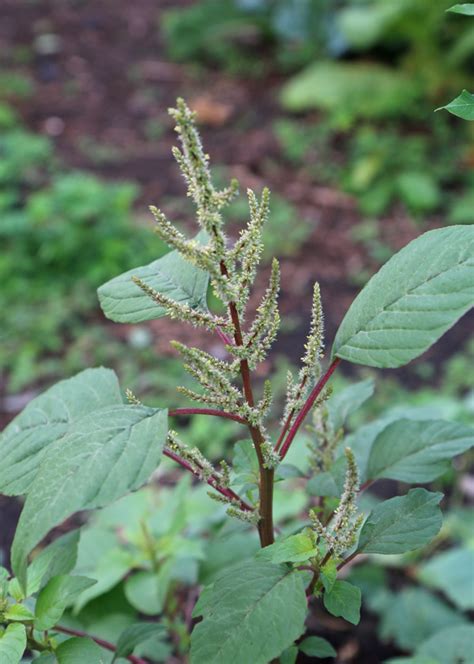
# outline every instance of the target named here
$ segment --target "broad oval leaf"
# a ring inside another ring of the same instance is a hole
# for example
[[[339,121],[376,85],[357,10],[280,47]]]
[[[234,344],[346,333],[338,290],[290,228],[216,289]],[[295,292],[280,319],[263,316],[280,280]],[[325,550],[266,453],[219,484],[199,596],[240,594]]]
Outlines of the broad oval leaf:
[[[315,636],[311,636],[304,639],[298,646],[299,650],[309,657],[322,658],[336,657],[337,653],[331,644],[324,638]]]
[[[41,587],[45,586],[52,577],[69,573],[74,569],[77,559],[79,537],[80,531],[76,530],[66,534],[56,539],[36,556],[28,568],[28,596],[37,592]]]
[[[461,625],[449,627],[438,632],[422,644],[416,652],[417,657],[430,657],[443,664],[454,664],[467,663],[472,661],[472,655],[474,651],[474,625]]]
[[[35,608],[35,628],[40,631],[48,630],[55,626],[62,616],[66,608],[85,590],[96,583],[95,580],[80,576],[59,575],[50,579],[44,588],[39,593]]]
[[[128,657],[138,645],[148,640],[155,635],[163,635],[166,631],[163,625],[155,623],[149,623],[144,622],[134,624],[126,628],[121,634],[117,642],[116,651],[116,657]]]
[[[360,620],[361,592],[360,588],[346,581],[340,580],[336,580],[330,592],[325,592],[323,598],[325,608],[333,615],[337,617],[341,617],[353,624],[357,625]]]
[[[339,328],[333,346],[332,355],[356,363],[378,367],[400,367],[423,353],[466,312],[472,307],[474,299],[474,226],[453,226],[427,232],[410,243],[394,256],[375,274],[353,302]]]
[[[6,428],[0,436],[0,451],[2,462],[0,466],[0,492],[9,495],[19,495],[27,492],[33,480],[46,449],[55,442],[61,439],[76,421],[91,411],[110,405],[123,403],[117,378],[113,370],[102,368],[95,368],[83,371],[71,378],[61,381],[31,401],[25,408]]]
[[[314,540],[307,534],[302,532],[283,539],[279,539],[275,543],[260,550],[257,554],[257,558],[268,560],[274,564],[278,564],[286,562],[300,563],[308,560],[318,554],[318,550],[314,545]]]
[[[337,430],[345,424],[350,415],[366,402],[374,394],[374,380],[370,378],[363,381],[358,382],[349,386],[337,393],[329,399],[328,404],[329,415],[333,427]]]
[[[385,478],[408,482],[424,483],[435,479],[449,468],[449,461],[452,457],[465,451],[474,445],[474,431],[469,427],[456,423],[447,422],[442,420],[428,421],[421,421],[402,419],[390,424],[378,434],[372,447],[369,458],[367,474],[369,479]]]
[[[0,636],[0,661],[4,664],[18,664],[21,662],[27,643],[25,625],[18,623],[14,623],[8,625],[5,631]]]
[[[102,507],[144,484],[160,462],[167,431],[167,411],[137,406],[120,405],[108,407],[95,411],[79,420],[64,438],[54,444],[45,462],[41,466],[30,489],[20,518],[12,548],[12,565],[22,587],[26,587],[26,563],[28,554],[48,532],[52,528],[77,511]]]
[[[460,95],[444,106],[435,110],[446,110],[456,116],[468,121],[474,121],[474,95],[466,90],[463,90]]]
[[[73,637],[60,644],[55,651],[55,653],[58,664],[108,664],[110,661],[110,654],[98,646],[91,638],[85,637]]]
[[[443,496],[439,493],[433,493],[421,488],[409,490],[408,495],[395,497],[385,501],[376,506],[369,515],[361,530],[357,548],[358,552],[388,554],[395,554],[407,552],[421,547],[428,543],[439,531],[442,523],[442,516],[438,505]]]
[[[203,614],[203,619],[194,629],[191,636],[191,664],[218,664],[235,661],[237,652],[239,661],[255,664],[265,664],[278,656],[303,633],[307,606],[302,572],[294,571],[284,565],[273,565],[268,563],[247,561],[224,572],[211,586],[206,588],[195,610],[195,615]]]
[[[132,280],[133,275],[140,278],[149,286],[155,290],[179,303],[186,304],[192,308],[207,311],[207,292],[209,280],[208,274],[185,260],[177,251],[173,250],[161,258],[145,266],[135,268],[124,273],[103,284],[98,290],[98,294],[100,305],[106,317],[116,322],[127,323],[136,323],[160,318],[166,315],[167,311],[155,302],[137,285]]]
[[[412,651],[428,638],[445,627],[467,623],[467,619],[432,593],[423,588],[415,587],[410,587],[389,595],[389,599],[381,612],[379,632],[384,641],[392,641],[400,648],[405,651]]]
[[[463,610],[474,610],[474,592],[472,575],[474,568],[474,549],[463,547],[442,552],[430,559],[419,568],[417,575],[422,582],[431,587],[441,591],[457,606]]]

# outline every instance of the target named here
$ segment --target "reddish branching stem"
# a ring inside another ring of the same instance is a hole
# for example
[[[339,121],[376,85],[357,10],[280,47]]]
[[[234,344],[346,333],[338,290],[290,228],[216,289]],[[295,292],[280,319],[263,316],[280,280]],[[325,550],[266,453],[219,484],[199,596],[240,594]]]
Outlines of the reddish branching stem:
[[[220,486],[218,480],[214,475],[207,480],[208,484],[222,495],[232,501],[237,501],[239,504],[239,508],[245,511],[253,511],[253,508],[247,503],[237,494],[232,489]],[[164,448],[163,454],[176,462],[184,468],[199,478],[199,472],[187,461],[171,450]]]
[[[295,408],[293,408],[289,414],[285,422],[281,432],[277,441],[275,445],[275,451],[278,451],[281,446],[289,428],[292,420],[295,414]],[[298,389],[297,398],[298,400],[306,384],[307,380],[307,375],[305,375]]]
[[[247,425],[247,421],[242,417],[236,414],[224,412],[216,409],[198,408],[179,408],[175,409],[170,409],[168,412],[169,416],[177,416],[200,415],[198,414],[213,416],[231,420],[238,422],[242,424]]]
[[[216,332],[221,341],[226,345],[232,346],[234,342],[233,341],[221,328],[217,327]]]
[[[116,647],[111,643],[100,638],[91,635],[85,632],[60,626],[55,626],[53,630],[75,637],[86,637],[91,639],[100,646],[105,649],[111,652],[116,652]],[[129,655],[126,659],[133,664],[149,664],[146,660],[140,658],[133,655]]]
[[[310,411],[321,392],[339,364],[341,360],[336,357],[317,383],[309,395],[301,410],[295,419],[279,452],[281,459],[284,459],[289,449],[292,442],[305,418]]]

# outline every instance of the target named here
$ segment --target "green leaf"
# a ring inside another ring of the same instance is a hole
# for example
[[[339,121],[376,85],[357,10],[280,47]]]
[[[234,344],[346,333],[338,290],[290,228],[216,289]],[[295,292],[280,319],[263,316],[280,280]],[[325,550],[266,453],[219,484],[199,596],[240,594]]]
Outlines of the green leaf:
[[[291,647],[282,652],[278,660],[280,664],[295,664],[298,654],[298,649],[295,645]]]
[[[133,276],[140,277],[148,286],[179,303],[186,304],[195,309],[207,311],[206,297],[210,275],[186,261],[178,252],[174,250],[146,266],[135,268],[103,284],[98,290],[98,295],[101,307],[106,317],[116,322],[129,323],[136,323],[163,317],[167,314],[166,310],[158,305],[131,280]],[[200,234],[196,237],[204,239],[204,235]]]
[[[126,597],[132,606],[145,615],[156,615],[161,613],[169,586],[171,578],[172,563],[168,561],[161,566],[157,573],[149,571],[141,571],[132,575],[126,580],[124,588]]]
[[[346,125],[359,117],[371,118],[394,117],[407,110],[419,93],[417,85],[407,77],[394,69],[385,66],[362,63],[332,62],[323,62],[319,61],[309,66],[291,79],[282,89],[281,100],[285,108],[292,111],[301,111],[318,108],[331,112],[336,120]]]
[[[470,93],[466,90],[463,90],[459,96],[446,105],[436,109],[436,111],[445,110],[456,116],[468,121],[474,121],[474,94]]]
[[[74,612],[79,612],[93,599],[102,595],[118,584],[136,564],[136,558],[131,551],[122,548],[116,547],[106,552],[94,567],[84,570],[76,568],[75,572],[88,576],[97,580],[96,584],[92,586],[80,595],[74,604]]]
[[[25,606],[21,604],[15,604],[9,606],[5,611],[3,615],[7,621],[15,622],[30,621],[34,620],[34,614]]]
[[[117,642],[116,651],[116,657],[126,657],[131,654],[138,645],[146,641],[151,637],[157,634],[162,634],[164,631],[164,627],[156,623],[143,623],[134,624],[125,629],[120,636]]]
[[[307,490],[311,495],[329,497],[339,497],[342,492],[346,473],[347,463],[345,456],[338,458],[331,466],[329,471],[319,473],[310,479],[307,485]]]
[[[393,640],[400,649],[407,651],[412,651],[432,635],[449,626],[465,623],[466,619],[431,593],[421,588],[409,588],[392,595],[390,600],[382,611],[380,627],[380,634],[383,640]]]
[[[354,412],[366,401],[373,395],[374,389],[374,383],[373,379],[368,379],[349,386],[332,396],[328,403],[329,415],[334,428],[337,430],[344,425],[350,415]]]
[[[6,630],[0,634],[0,661],[4,664],[18,664],[21,662],[27,643],[25,626],[19,623],[15,623],[7,626]]]
[[[309,657],[325,658],[332,657],[336,657],[337,653],[331,644],[325,639],[321,637],[311,636],[303,640],[298,646],[299,650]]]
[[[40,552],[33,560],[28,569],[28,597],[38,591],[41,587],[45,586],[52,577],[67,574],[74,569],[77,559],[77,554],[80,530],[75,530],[60,537]]]
[[[35,629],[42,631],[50,629],[57,624],[67,607],[87,588],[96,583],[96,581],[87,577],[60,575],[52,578],[40,592],[36,603],[35,612]]]
[[[325,608],[333,615],[337,617],[342,617],[353,624],[357,625],[360,620],[361,592],[359,588],[346,581],[337,580],[332,588],[331,592],[325,592],[323,598]]]
[[[447,9],[446,11],[449,12],[461,14],[469,16],[474,16],[474,3],[463,3],[461,4],[457,4]]]
[[[43,652],[37,657],[32,661],[32,664],[57,664],[58,661],[53,653]]]
[[[259,470],[258,461],[253,443],[250,439],[237,442],[233,449],[233,468],[236,475],[233,481],[233,486],[252,485],[258,485],[259,479]]]
[[[457,606],[463,610],[474,610],[474,592],[473,581],[474,559],[474,550],[467,548],[456,548],[436,555],[420,567],[417,573],[418,578],[427,585],[441,591]]]
[[[303,532],[284,539],[277,540],[275,543],[262,549],[257,555],[257,557],[266,559],[275,564],[279,564],[285,562],[294,562],[294,563],[307,561],[318,553],[318,549],[314,545],[312,538]]]
[[[449,460],[454,456],[465,451],[474,445],[474,430],[466,426],[441,420],[427,421],[419,421],[403,419],[394,422],[381,431],[376,438],[369,457],[367,474],[369,479],[385,478],[407,482],[422,483],[432,481],[446,471],[451,466]]]
[[[144,484],[159,463],[167,431],[167,411],[135,406],[122,405],[97,410],[78,421],[65,438],[54,444],[47,463],[41,465],[29,492],[18,525],[12,549],[12,566],[22,587],[26,587],[26,562],[28,554],[49,530],[77,511],[102,507]]]
[[[205,591],[205,598],[199,601],[198,610],[204,618],[194,629],[191,636],[191,664],[219,664],[235,660],[236,652],[240,661],[255,664],[265,664],[278,656],[303,633],[307,607],[303,577],[300,572],[290,570],[287,566],[256,562],[245,562],[226,571]]]
[[[432,493],[420,487],[409,491],[407,495],[389,499],[376,506],[369,515],[361,530],[358,545],[358,552],[389,554],[395,554],[407,552],[421,547],[428,543],[439,531],[442,523],[442,516],[438,505],[443,496],[439,493]]]
[[[55,652],[58,664],[92,664],[107,664],[110,660],[108,655],[92,639],[85,637],[75,637],[65,641],[59,645]]]
[[[0,449],[2,460],[0,468],[0,492],[9,495],[20,495],[28,491],[46,451],[56,442],[62,439],[76,421],[86,414],[109,405],[122,403],[117,377],[113,371],[105,368],[85,370],[71,378],[60,382],[30,402],[20,414],[8,426],[0,436]]]
[[[474,651],[474,625],[461,625],[444,629],[440,631],[422,644],[416,652],[417,657],[431,658],[443,664],[456,664],[472,662],[472,655]]]
[[[323,586],[327,592],[331,592],[332,588],[333,588],[337,578],[337,566],[336,562],[332,557],[321,568],[320,578]]]
[[[423,353],[466,312],[471,308],[474,296],[474,226],[453,226],[427,232],[410,243],[388,261],[370,280],[351,305],[336,335],[331,355],[353,362],[378,367],[400,367]]]

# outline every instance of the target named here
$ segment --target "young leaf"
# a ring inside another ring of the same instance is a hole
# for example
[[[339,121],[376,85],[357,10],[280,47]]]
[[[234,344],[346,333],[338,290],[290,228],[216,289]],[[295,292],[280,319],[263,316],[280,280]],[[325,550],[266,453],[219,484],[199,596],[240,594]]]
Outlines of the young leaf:
[[[240,661],[255,664],[265,664],[278,656],[302,634],[307,610],[307,604],[302,574],[285,566],[259,562],[246,562],[224,572],[206,592],[205,600],[199,602],[197,611],[203,614],[203,620],[194,628],[191,638],[191,664],[219,664],[235,660],[236,652]]]
[[[337,579],[337,566],[335,561],[332,557],[321,568],[320,576],[323,586],[327,592],[331,592]]]
[[[419,568],[417,575],[420,580],[427,585],[443,592],[456,606],[465,611],[474,609],[474,592],[472,574],[474,567],[474,550],[469,548],[455,548],[435,556]]]
[[[331,355],[353,362],[382,368],[402,366],[425,351],[465,313],[471,308],[474,296],[474,226],[453,226],[427,232],[410,243],[388,261],[370,280],[351,305],[336,335]]]
[[[310,536],[302,532],[284,539],[277,540],[275,543],[262,549],[257,555],[257,557],[266,559],[275,564],[279,564],[285,562],[291,562],[295,563],[307,561],[318,553],[318,549],[314,545],[313,541]]]
[[[34,614],[25,606],[21,604],[15,604],[9,606],[5,611],[3,615],[7,621],[16,622],[30,621],[34,620]]]
[[[18,664],[21,662],[27,643],[25,626],[19,623],[12,623],[14,624],[9,624],[4,632],[0,634],[0,661],[4,664]]]
[[[278,660],[280,664],[295,664],[298,654],[298,648],[295,646],[291,646],[291,647],[282,652]]]
[[[143,623],[134,624],[124,630],[117,641],[116,652],[116,657],[126,657],[131,654],[136,647],[154,635],[163,633],[165,628],[161,625],[156,623]]]
[[[35,612],[35,629],[42,631],[50,629],[56,625],[62,616],[65,610],[74,600],[79,594],[92,585],[96,583],[96,581],[87,577],[60,575],[52,578],[40,592],[36,603]]]
[[[376,506],[369,515],[361,530],[358,545],[358,552],[389,554],[404,553],[421,547],[428,543],[439,531],[442,521],[442,516],[438,505],[443,496],[439,493],[432,493],[420,487],[409,491],[407,495],[389,499]]]
[[[69,379],[61,381],[29,403],[26,407],[7,427],[0,436],[0,450],[2,461],[0,468],[0,492],[9,495],[18,495],[26,493],[29,489],[46,450],[54,443],[62,438],[76,421],[86,414],[109,405],[123,403],[117,378],[113,371],[105,368],[96,368],[83,371]]]
[[[151,288],[181,304],[186,304],[195,309],[207,311],[207,292],[209,280],[209,275],[184,259],[175,249],[147,266],[135,268],[103,284],[98,290],[99,302],[106,317],[116,322],[127,323],[136,323],[163,317],[167,314],[166,310],[158,305],[137,285],[132,280],[133,276],[140,278]]]
[[[325,608],[333,615],[337,617],[342,617],[353,624],[357,625],[360,620],[361,592],[359,588],[345,581],[337,580],[332,588],[331,592],[325,592],[323,598]]]
[[[474,121],[474,94],[470,93],[466,90],[463,90],[460,95],[446,105],[436,109],[437,111],[442,110],[446,110],[456,116],[468,121]]]
[[[461,625],[447,628],[440,631],[422,644],[416,651],[417,657],[434,658],[432,659],[443,664],[454,664],[467,663],[472,661],[472,654],[474,650],[474,625]]]
[[[110,660],[109,655],[91,639],[86,637],[75,637],[65,641],[59,645],[55,652],[58,664],[85,664],[86,662],[92,664],[107,664]]]
[[[159,464],[167,430],[167,411],[135,406],[123,406],[110,407],[92,412],[76,423],[65,438],[55,443],[47,463],[42,464],[29,491],[18,525],[12,549],[12,565],[22,587],[26,587],[26,562],[28,554],[49,530],[78,510],[102,507],[143,484]]]
[[[376,438],[369,457],[367,474],[369,479],[385,478],[408,482],[422,483],[432,481],[447,470],[450,465],[449,461],[452,457],[465,451],[474,445],[474,430],[464,425],[439,420],[431,421],[420,421],[403,419],[394,422],[386,427]]]
[[[244,440],[237,442],[233,449],[233,468],[236,475],[233,482],[234,486],[253,485],[258,485],[259,477],[259,470],[258,461],[254,446],[251,440]]]
[[[323,658],[336,657],[337,653],[331,644],[325,639],[321,637],[312,636],[304,639],[298,646],[299,650],[309,657]]]
[[[463,3],[461,4],[457,4],[447,9],[446,11],[449,12],[461,14],[469,16],[474,16],[474,3]]]
[[[76,563],[80,530],[76,530],[61,536],[40,552],[33,560],[28,569],[28,596],[37,592],[41,587],[45,586],[52,577],[67,574],[72,571]]]
[[[123,579],[136,564],[136,558],[131,551],[124,548],[119,548],[116,543],[115,547],[104,554],[95,566],[91,566],[86,569],[80,569],[76,566],[75,573],[84,575],[97,579],[97,583],[86,590],[78,597],[74,604],[74,612],[77,613],[93,599],[102,595],[113,588]]]
[[[130,576],[125,583],[124,590],[127,598],[131,605],[143,614],[152,616],[161,613],[171,579],[171,567],[170,562],[163,564],[158,573],[147,571],[140,571]]]
[[[328,400],[328,408],[331,421],[334,428],[336,430],[343,426],[350,415],[354,412],[366,401],[373,395],[374,389],[374,383],[373,379],[368,379],[351,385],[337,393]]]

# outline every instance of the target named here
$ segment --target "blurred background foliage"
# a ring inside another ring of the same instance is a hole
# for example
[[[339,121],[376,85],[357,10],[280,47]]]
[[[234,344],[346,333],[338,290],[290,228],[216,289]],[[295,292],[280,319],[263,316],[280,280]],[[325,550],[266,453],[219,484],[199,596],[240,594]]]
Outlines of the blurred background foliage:
[[[98,363],[116,368],[123,384],[153,404],[183,405],[175,388],[186,380],[167,343],[172,338],[195,342],[218,354],[223,351],[217,339],[207,339],[164,320],[134,327],[106,323],[97,306],[96,288],[109,278],[162,255],[166,250],[155,235],[146,206],[157,203],[189,231],[193,213],[169,152],[175,138],[165,109],[181,94],[196,111],[219,183],[233,176],[258,191],[266,184],[274,191],[260,293],[271,255],[282,257],[283,288],[281,306],[284,321],[272,367],[277,403],[283,394],[287,367],[298,361],[304,341],[313,281],[321,281],[329,341],[355,294],[382,262],[422,231],[453,223],[474,224],[474,124],[434,110],[471,85],[474,62],[474,20],[444,12],[454,0],[136,0],[132,3],[91,3],[81,0],[3,0],[0,28],[0,387],[0,417],[5,424],[32,396],[55,380]],[[401,651],[413,651],[443,625],[464,625],[466,605],[450,592],[449,574],[472,554],[472,519],[464,504],[473,497],[472,459],[467,455],[436,484],[448,494],[450,514],[429,562],[416,555],[390,560],[383,569],[369,562],[355,570],[352,580],[362,586],[371,608],[358,632],[361,644],[366,631]],[[349,422],[349,429],[385,414],[388,406],[472,423],[474,350],[471,318],[460,322],[435,348],[403,371],[378,373],[375,395]],[[143,610],[140,586],[116,582],[136,563],[125,562],[100,588],[123,615],[108,622],[92,600],[70,624],[93,626],[97,635],[113,639],[118,626]],[[196,418],[181,423],[189,438],[212,458],[238,439],[237,425]],[[176,527],[170,522],[173,538],[221,527],[205,510],[199,489],[188,498],[178,486],[179,500],[188,504]],[[165,584],[189,583],[205,579],[206,567],[197,540],[192,563],[173,560]],[[225,560],[249,545],[248,534],[234,533],[212,554]],[[244,196],[229,208],[229,236],[234,239],[247,213]],[[119,539],[122,549],[141,551],[143,537],[126,526]],[[335,382],[336,391],[359,377],[375,377],[370,370],[347,369]],[[114,558],[118,545],[111,533],[92,540],[92,562],[104,554],[99,544],[106,540]],[[147,502],[167,500],[167,488],[161,497],[150,496],[148,489],[136,499],[148,519]],[[113,531],[113,515],[106,512],[89,529]],[[303,505],[296,492],[288,518],[297,514]]]
[[[432,225],[474,222],[473,126],[432,110],[468,85],[474,59],[474,23],[444,12],[451,0],[230,0],[203,0],[177,3],[140,1],[134,13],[136,26],[125,24],[133,15],[122,6],[116,15],[78,0],[48,3],[32,0],[27,4],[31,16],[20,17],[7,1],[0,72],[0,223],[3,320],[0,353],[3,392],[12,394],[92,362],[126,363],[122,349],[124,341],[136,351],[142,379],[153,356],[153,334],[149,328],[125,334],[107,331],[97,311],[95,288],[113,275],[159,256],[166,250],[151,233],[144,205],[159,198],[177,215],[189,220],[192,210],[179,199],[180,189],[169,177],[173,167],[168,155],[171,133],[165,109],[177,94],[187,95],[217,150],[216,178],[222,181],[233,173],[257,189],[265,179],[275,191],[265,259],[275,254],[311,263],[308,248],[325,253],[320,235],[332,232],[327,209],[345,216],[346,253],[354,251],[346,269],[332,281],[342,304],[328,319],[332,330],[354,292],[403,241]],[[286,334],[302,339],[300,302],[313,278],[325,279],[324,269],[309,269],[288,286]],[[87,58],[106,46],[106,35],[111,32],[110,50],[122,74],[122,81],[107,80],[107,68]],[[131,111],[133,130],[104,131],[102,115],[114,124],[114,115]],[[246,202],[242,197],[229,208],[232,230],[246,218]],[[124,93],[121,111],[106,104],[118,91]],[[149,174],[146,166],[155,149],[160,172]],[[153,388],[168,392],[168,381],[156,377]],[[246,161],[241,139],[248,135],[250,158]],[[149,180],[164,174],[164,186],[149,185]],[[98,112],[79,104],[90,96]],[[422,362],[414,371],[428,377],[430,372]],[[128,41],[121,50],[121,36],[125,30]],[[344,292],[343,276],[352,288]],[[85,119],[77,129],[74,119]],[[234,157],[234,144],[242,146]]]

